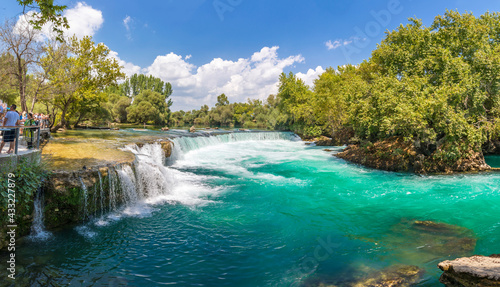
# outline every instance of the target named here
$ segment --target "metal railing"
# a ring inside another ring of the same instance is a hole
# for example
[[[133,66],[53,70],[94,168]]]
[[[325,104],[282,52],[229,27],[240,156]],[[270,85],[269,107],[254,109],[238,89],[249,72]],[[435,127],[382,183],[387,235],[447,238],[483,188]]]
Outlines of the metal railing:
[[[5,133],[15,128],[15,139],[14,137],[15,145],[13,154],[18,155],[19,151],[19,146],[21,137],[22,137],[23,143],[26,142],[27,149],[30,149],[30,142],[31,144],[31,148],[34,148],[36,143],[36,149],[38,150],[40,146],[40,136],[42,128],[39,124],[38,126],[0,126],[0,130],[2,133],[2,142],[4,139]],[[10,142],[6,142],[1,154],[0,155],[4,155],[5,147],[9,148]],[[28,137],[25,135],[30,135]],[[36,141],[33,140],[36,138]],[[23,130],[21,134],[21,130]],[[29,143],[28,141],[29,138]]]

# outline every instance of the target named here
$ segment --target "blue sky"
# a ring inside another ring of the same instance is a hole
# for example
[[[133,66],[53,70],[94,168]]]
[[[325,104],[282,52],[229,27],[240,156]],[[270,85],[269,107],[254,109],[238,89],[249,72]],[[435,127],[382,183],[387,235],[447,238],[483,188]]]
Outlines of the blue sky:
[[[319,0],[315,1],[279,0],[198,0],[116,1],[106,0],[71,1],[55,0],[59,4],[68,5],[67,15],[72,27],[68,34],[92,35],[95,41],[105,43],[124,67],[127,74],[140,73],[151,74],[173,84],[174,110],[199,108],[203,104],[213,105],[218,94],[224,92],[232,102],[255,98],[265,99],[270,93],[276,93],[279,73],[293,71],[310,84],[325,68],[348,64],[356,64],[370,57],[371,52],[384,37],[384,31],[394,29],[411,17],[422,19],[425,25],[429,25],[435,16],[442,14],[448,9],[471,12],[478,16],[488,11],[493,12],[500,11],[500,1],[470,0],[437,1],[418,0]],[[0,5],[0,17],[5,18],[18,17],[21,9],[14,0],[4,0]]]

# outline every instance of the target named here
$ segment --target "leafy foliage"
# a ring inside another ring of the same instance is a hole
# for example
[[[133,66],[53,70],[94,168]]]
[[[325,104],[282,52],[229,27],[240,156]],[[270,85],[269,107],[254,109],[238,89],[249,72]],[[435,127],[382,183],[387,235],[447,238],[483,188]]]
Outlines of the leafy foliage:
[[[27,13],[26,9],[32,9],[37,12],[33,14],[32,13],[30,22],[34,27],[36,29],[40,30],[45,24],[50,23],[53,31],[56,35],[57,40],[63,43],[63,28],[69,29],[69,25],[67,19],[62,16],[62,12],[68,7],[64,5],[54,5],[54,0],[16,0],[23,8],[23,14]]]
[[[169,114],[169,107],[167,101],[167,96],[151,90],[145,90],[135,97],[133,103],[130,107],[126,108],[127,114],[128,112],[127,118],[129,122],[140,123],[146,123],[152,121],[158,125],[162,125],[168,122]]]
[[[289,118],[287,122],[295,131],[308,135],[324,134],[334,137],[339,130],[352,128],[357,138],[374,142],[393,137],[400,137],[414,144],[420,153],[439,161],[456,162],[481,150],[482,145],[490,138],[499,136],[500,42],[500,13],[487,13],[478,18],[469,13],[461,14],[454,11],[447,11],[444,16],[437,16],[430,27],[424,27],[419,19],[410,19],[410,23],[389,33],[373,53],[371,59],[356,66],[343,66],[335,70],[330,68],[316,80],[312,90],[292,74],[280,76],[279,95],[281,111]]]
[[[40,188],[43,182],[49,175],[49,173],[42,163],[26,159],[21,157],[14,171],[7,171],[4,167],[0,169],[0,214],[3,222],[8,222],[5,218],[7,214],[9,187],[8,174],[10,173],[16,176],[12,178],[15,182],[15,187],[10,188],[15,192],[16,210],[15,214],[17,223],[21,222],[23,217],[26,215],[31,215],[33,208],[33,198],[38,188]]]

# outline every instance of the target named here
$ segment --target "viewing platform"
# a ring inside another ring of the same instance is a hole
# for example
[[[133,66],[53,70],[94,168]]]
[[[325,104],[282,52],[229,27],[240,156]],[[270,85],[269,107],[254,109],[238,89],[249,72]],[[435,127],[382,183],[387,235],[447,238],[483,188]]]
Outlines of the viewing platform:
[[[40,160],[41,156],[41,150],[40,145],[43,140],[50,138],[50,130],[47,128],[42,128],[40,126],[21,127],[18,126],[14,127],[0,127],[0,131],[3,132],[14,129],[16,130],[15,137],[15,143],[14,150],[10,153],[6,153],[9,149],[10,142],[6,142],[0,154],[0,166],[2,169],[6,167],[10,168],[14,167],[20,158],[28,158],[31,160]],[[26,133],[26,129],[31,130],[31,133]],[[3,141],[3,134],[2,139]]]

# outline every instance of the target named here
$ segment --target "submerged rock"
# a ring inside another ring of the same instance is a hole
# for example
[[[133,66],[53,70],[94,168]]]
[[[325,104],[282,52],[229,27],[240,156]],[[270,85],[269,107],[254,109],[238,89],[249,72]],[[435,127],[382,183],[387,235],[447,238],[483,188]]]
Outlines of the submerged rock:
[[[431,256],[465,256],[470,255],[474,251],[477,240],[472,231],[464,227],[431,221],[422,221],[418,220],[408,221],[404,220],[392,228],[395,234],[401,234],[403,240],[401,244],[407,247],[416,249],[420,253],[425,253]]]
[[[369,286],[378,287],[406,286],[410,286],[420,281],[424,273],[424,270],[416,266],[402,265],[394,265],[377,272],[370,274],[368,277],[353,284],[350,286],[357,287]]]
[[[500,255],[493,255],[491,256],[476,256],[460,258],[451,261],[447,260],[438,264],[439,268],[444,271],[439,281],[449,287],[454,286],[500,286]]]
[[[342,278],[343,281],[314,284],[314,286],[323,287],[380,287],[411,286],[421,281],[425,271],[417,266],[405,265],[395,265],[379,270],[373,270],[364,275],[359,278],[348,279]]]
[[[388,256],[388,261],[395,257],[405,259],[404,263],[409,264],[421,265],[433,260],[442,260],[452,257],[454,258],[473,255],[477,239],[472,231],[464,227],[431,221],[412,220],[404,219],[392,226],[387,235],[381,238],[368,238],[353,236],[351,238],[360,240],[394,250]]]

